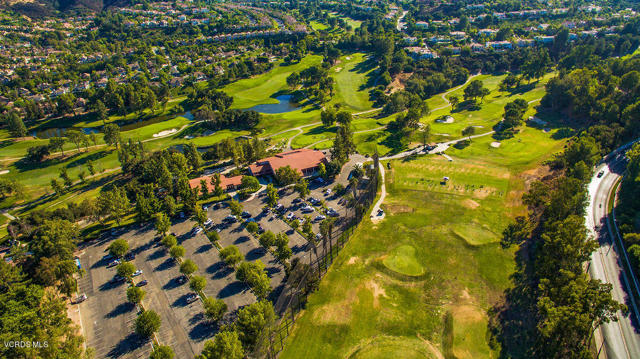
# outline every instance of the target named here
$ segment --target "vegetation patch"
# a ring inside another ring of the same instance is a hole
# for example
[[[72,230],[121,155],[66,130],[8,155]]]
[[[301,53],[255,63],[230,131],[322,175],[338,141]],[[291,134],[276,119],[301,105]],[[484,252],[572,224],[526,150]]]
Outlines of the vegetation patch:
[[[401,337],[382,336],[371,339],[359,345],[349,354],[344,357],[351,359],[374,359],[393,358],[414,359],[437,358],[440,356],[433,352],[438,350],[433,346],[418,339]]]
[[[416,251],[414,247],[410,245],[403,245],[396,248],[383,260],[383,264],[389,269],[398,273],[409,276],[420,276],[424,274],[424,268],[418,261],[416,257]]]
[[[456,226],[452,231],[455,235],[459,237],[469,244],[475,246],[499,241],[499,236],[490,230],[486,228],[480,224],[474,223],[468,223],[470,224]]]

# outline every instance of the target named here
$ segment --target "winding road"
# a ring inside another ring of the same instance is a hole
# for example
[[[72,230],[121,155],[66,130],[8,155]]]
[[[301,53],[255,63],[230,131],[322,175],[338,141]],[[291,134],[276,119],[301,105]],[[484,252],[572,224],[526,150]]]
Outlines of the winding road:
[[[612,298],[627,305],[630,312],[626,315],[621,312],[616,314],[618,321],[603,324],[595,334],[599,352],[598,358],[616,359],[633,358],[640,358],[640,336],[636,329],[636,325],[640,322],[638,305],[633,297],[627,293],[640,294],[637,278],[631,272],[631,279],[623,269],[628,263],[626,252],[620,239],[616,223],[610,226],[608,207],[616,185],[623,176],[627,162],[623,152],[630,145],[626,145],[608,155],[605,159],[597,168],[594,176],[588,186],[589,202],[586,211],[586,224],[590,234],[599,241],[600,247],[592,254],[588,269],[590,276],[612,285]],[[603,174],[598,177],[599,172]]]

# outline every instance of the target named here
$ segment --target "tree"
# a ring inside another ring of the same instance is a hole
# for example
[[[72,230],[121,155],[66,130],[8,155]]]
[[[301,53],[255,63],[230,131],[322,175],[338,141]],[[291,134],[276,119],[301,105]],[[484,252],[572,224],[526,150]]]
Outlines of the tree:
[[[184,146],[184,155],[186,158],[188,163],[192,170],[197,172],[200,168],[202,164],[202,160],[200,154],[195,145],[191,141]]]
[[[98,120],[103,122],[103,125],[106,125],[106,121],[108,117],[108,110],[104,104],[101,100],[97,100],[95,103],[94,107],[94,111]]]
[[[205,179],[201,179],[200,182],[200,190],[202,198],[205,199],[207,198],[209,194],[208,185]]]
[[[5,122],[11,136],[16,137],[23,137],[27,135],[27,129],[22,120],[16,112],[12,111],[6,115]]]
[[[294,185],[294,190],[299,194],[299,198],[303,199],[304,200],[310,193],[310,191],[308,187],[308,183],[305,179],[301,179]]]
[[[471,126],[468,126],[462,130],[462,136],[469,137],[469,141],[471,138],[471,136],[475,134],[475,127]]]
[[[198,266],[191,260],[187,258],[180,266],[180,272],[185,275],[189,276],[190,275],[198,270]]]
[[[241,281],[247,283],[252,289],[255,295],[260,299],[265,299],[271,290],[269,277],[267,275],[264,269],[264,265],[259,259],[254,262],[242,262],[238,267],[236,271],[236,278]]]
[[[51,186],[56,195],[61,196],[65,191],[62,185],[54,178],[52,179],[51,180]]]
[[[279,198],[278,192],[276,188],[275,188],[272,183],[268,184],[266,188],[267,200],[267,205],[272,208],[276,206],[278,202]]]
[[[130,286],[126,291],[127,299],[130,303],[137,304],[138,304],[143,300],[146,293],[142,288],[134,286]]]
[[[259,227],[257,223],[255,222],[249,222],[246,226],[247,231],[248,231],[251,233],[255,233],[258,231]]]
[[[203,227],[205,222],[208,220],[207,214],[204,210],[199,207],[195,207],[193,211],[193,217],[200,227]]]
[[[68,139],[75,144],[76,148],[79,153],[80,150],[80,145],[87,142],[86,136],[83,132],[73,129],[69,129],[71,130],[67,130],[65,134]]]
[[[142,337],[146,339],[152,337],[153,333],[158,331],[160,327],[161,323],[161,318],[155,311],[151,310],[146,310],[140,314],[137,318],[135,322],[135,333]]]
[[[489,93],[488,89],[484,88],[482,81],[478,80],[474,80],[469,83],[469,85],[464,89],[464,93],[463,91],[465,101],[467,100],[471,100],[475,101],[478,97],[484,97]]]
[[[233,200],[229,201],[229,207],[231,211],[232,214],[236,216],[240,216],[243,211],[243,206],[236,200],[231,199]]]
[[[175,245],[170,248],[169,253],[171,257],[177,260],[178,259],[184,257],[185,253],[185,249],[183,246],[177,245]]]
[[[129,246],[127,241],[123,239],[117,239],[111,243],[108,248],[110,254],[118,258],[122,258],[127,252],[129,250]]]
[[[450,95],[449,101],[451,104],[452,108],[454,108],[459,104],[460,100],[459,96],[453,95],[451,97]]]
[[[297,171],[292,168],[288,165],[287,166],[281,167],[276,170],[275,175],[276,180],[279,185],[284,186],[297,182],[301,178]]]
[[[113,145],[118,149],[121,142],[120,129],[118,125],[113,123],[109,123],[103,127],[104,136],[104,140],[107,145]]]
[[[206,359],[240,359],[244,358],[244,353],[242,344],[236,331],[223,331],[216,334],[213,339],[206,341],[203,349],[202,356]]]
[[[219,173],[215,173],[213,177],[211,178],[211,182],[214,186],[214,196],[218,197],[222,196],[224,192],[221,186],[221,177]]]
[[[340,111],[335,115],[335,119],[337,123],[338,123],[342,126],[350,126],[352,120],[352,116],[350,112],[344,111]]]
[[[161,242],[167,249],[172,248],[172,247],[177,245],[177,240],[175,236],[173,235],[167,235],[162,238]]]
[[[276,247],[276,258],[283,263],[290,259],[292,252],[291,248],[288,245],[289,239],[287,235],[283,233],[278,233],[276,237],[275,243]]]
[[[265,340],[269,329],[274,323],[276,318],[271,302],[265,300],[261,300],[239,310],[236,324],[238,331],[240,340],[245,348],[250,351]]]
[[[122,262],[116,267],[116,271],[118,275],[127,279],[127,280],[131,280],[132,276],[136,270],[136,269],[133,263],[129,262]]]
[[[300,83],[300,77],[298,73],[294,72],[292,72],[286,79],[287,85],[292,89],[297,87]]]
[[[216,322],[222,319],[228,308],[226,303],[222,299],[218,299],[209,297],[204,299],[205,316],[212,322]]]
[[[170,346],[162,345],[156,345],[150,355],[149,359],[173,359],[174,357],[174,353],[171,347]]]
[[[336,120],[336,116],[335,114],[332,110],[328,109],[327,110],[323,110],[321,113],[321,120],[323,124],[324,127],[327,128],[332,127]]]
[[[49,140],[49,148],[55,151],[59,151],[64,158],[64,144],[66,143],[66,139],[62,137],[51,137]]]
[[[220,251],[220,255],[227,265],[231,267],[235,267],[243,258],[243,257],[238,248],[233,245],[231,245],[224,248]]]
[[[260,185],[259,181],[256,177],[252,176],[243,176],[241,180],[241,186],[245,191],[254,192],[255,192],[260,189]]]
[[[206,278],[202,276],[196,275],[195,275],[191,277],[189,285],[192,290],[196,292],[200,292],[205,288],[206,284]]]
[[[260,245],[266,250],[267,250],[272,246],[274,245],[276,236],[273,232],[269,231],[266,231],[260,235],[259,240]]]
[[[158,213],[156,216],[155,228],[157,232],[157,234],[164,237],[169,230],[170,230],[171,224],[169,217],[166,214],[162,213]]]
[[[517,99],[513,101],[506,104],[504,108],[503,123],[503,129],[510,129],[518,126],[522,123],[524,115],[528,108],[528,104],[525,100],[521,99]]]

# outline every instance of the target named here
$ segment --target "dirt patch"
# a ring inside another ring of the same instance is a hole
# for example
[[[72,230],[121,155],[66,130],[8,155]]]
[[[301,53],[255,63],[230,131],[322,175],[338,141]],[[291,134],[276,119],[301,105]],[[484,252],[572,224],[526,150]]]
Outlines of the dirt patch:
[[[479,203],[471,199],[467,199],[462,202],[463,206],[471,209],[475,209],[479,207],[480,205]]]
[[[390,84],[389,87],[389,93],[393,93],[400,90],[404,90],[405,88],[406,82],[410,77],[413,73],[401,73],[396,76]]]
[[[353,256],[352,258],[351,256],[347,262],[347,264],[351,265],[356,263],[359,260],[358,257]]]
[[[481,309],[474,305],[466,304],[464,305],[452,306],[451,309],[455,321],[462,323],[471,323],[478,322],[484,320],[486,315]]]
[[[377,298],[381,297],[379,296],[386,297],[386,292],[382,286],[375,281],[375,279],[373,279],[365,283],[365,287],[372,292],[374,300],[373,303],[374,307],[377,308],[380,306],[379,303],[379,299]],[[381,277],[380,273],[375,277]]]
[[[396,204],[388,204],[390,205],[385,205],[386,211],[391,214],[410,213],[414,212],[414,209],[408,206]]]
[[[494,142],[496,141],[492,142],[491,142],[490,146],[493,148],[499,148],[501,144],[500,142]]]
[[[351,289],[346,294],[346,298],[340,301],[326,304],[316,310],[313,315],[314,321],[320,324],[347,324],[350,322],[351,318],[352,305],[357,301],[357,294],[355,289]]]
[[[339,73],[342,69],[342,67],[337,67],[335,70],[336,73]]]

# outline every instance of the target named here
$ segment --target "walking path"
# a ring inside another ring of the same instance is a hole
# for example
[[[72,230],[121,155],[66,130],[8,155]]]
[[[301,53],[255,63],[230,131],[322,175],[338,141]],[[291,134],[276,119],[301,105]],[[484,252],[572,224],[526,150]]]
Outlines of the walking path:
[[[373,223],[377,223],[385,218],[385,212],[379,213],[380,207],[386,197],[385,174],[385,170],[383,164],[379,162],[379,167],[381,178],[382,183],[381,188],[381,193],[380,197],[373,207],[370,218]]]

